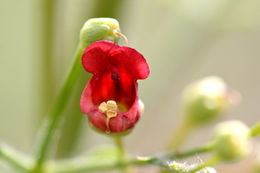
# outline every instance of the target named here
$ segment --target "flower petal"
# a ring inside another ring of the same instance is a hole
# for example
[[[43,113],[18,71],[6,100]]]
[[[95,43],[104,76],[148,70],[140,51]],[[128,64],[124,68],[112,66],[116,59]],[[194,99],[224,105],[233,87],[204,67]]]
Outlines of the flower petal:
[[[142,55],[134,49],[127,47],[121,47],[116,44],[112,42],[106,41],[98,41],[89,46],[85,51],[82,58],[82,63],[85,69],[89,72],[95,74],[99,74],[111,72],[118,72],[118,70],[123,69],[129,74],[131,74],[133,79],[143,79],[147,78],[150,72],[149,66],[148,65],[146,61]]]
[[[110,51],[114,48],[118,48],[119,47],[118,45],[113,43],[114,42],[106,41],[97,41],[90,45],[84,52],[82,58],[82,64],[86,71],[87,71],[93,74],[97,74],[103,71],[107,71],[108,70],[106,66],[109,52]]]
[[[92,95],[98,91],[95,82],[100,79],[92,78],[88,83],[83,91],[80,102],[80,106],[83,113],[87,114],[92,125],[93,125],[98,129],[102,131],[107,131],[108,129],[107,125],[106,124],[107,118],[105,114],[101,113],[98,109],[98,107],[99,103],[95,103],[96,101],[94,97]],[[140,116],[141,112],[139,105],[139,103],[137,93],[137,89],[138,87],[136,81],[134,84],[134,91],[135,92],[131,93],[134,100],[132,102],[130,106],[129,104],[126,112],[117,113],[119,114],[115,117],[110,119],[109,124],[109,131],[112,133],[123,132],[128,130],[134,127],[135,124],[138,120]],[[122,95],[123,97],[121,98],[128,98],[124,95]],[[109,101],[109,97],[104,99]]]

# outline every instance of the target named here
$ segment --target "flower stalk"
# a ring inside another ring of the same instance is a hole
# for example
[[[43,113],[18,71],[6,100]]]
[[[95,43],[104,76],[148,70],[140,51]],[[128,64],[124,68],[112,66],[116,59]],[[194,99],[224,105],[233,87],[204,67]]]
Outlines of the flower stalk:
[[[118,165],[122,166],[121,167],[122,173],[128,173],[128,164],[125,164],[125,162],[127,162],[126,158],[126,154],[122,138],[122,136],[116,136],[112,137],[114,138],[115,145],[117,149],[118,161]]]

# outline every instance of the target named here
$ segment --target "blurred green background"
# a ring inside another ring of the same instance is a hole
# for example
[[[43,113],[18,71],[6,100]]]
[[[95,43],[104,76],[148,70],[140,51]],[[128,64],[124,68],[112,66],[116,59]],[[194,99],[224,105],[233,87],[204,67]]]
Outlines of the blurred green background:
[[[150,65],[151,71],[150,77],[144,81],[139,81],[140,96],[145,104],[145,113],[134,130],[125,140],[128,151],[134,154],[147,154],[160,151],[180,120],[180,98],[183,88],[192,81],[211,75],[217,75],[221,77],[232,87],[240,91],[243,98],[242,103],[220,119],[239,119],[251,125],[259,120],[260,86],[260,1],[256,0],[0,0],[0,111],[0,140],[15,147],[24,152],[32,153],[32,147],[41,121],[59,90],[67,70],[72,60],[73,54],[78,42],[79,31],[84,22],[91,17],[113,17],[119,20],[122,32],[128,37],[130,47],[134,47],[144,55]],[[59,138],[57,157],[62,157],[78,154],[94,146],[105,143],[111,143],[110,139],[89,130],[86,116],[80,114],[78,96],[86,82],[83,78],[77,85],[77,91],[75,91],[66,111],[66,117],[63,136]],[[185,147],[190,147],[206,142],[210,138],[212,123],[194,133]],[[78,145],[74,142],[77,135],[69,136],[79,131]],[[232,165],[224,168],[232,173]],[[68,152],[74,145],[76,149]]]

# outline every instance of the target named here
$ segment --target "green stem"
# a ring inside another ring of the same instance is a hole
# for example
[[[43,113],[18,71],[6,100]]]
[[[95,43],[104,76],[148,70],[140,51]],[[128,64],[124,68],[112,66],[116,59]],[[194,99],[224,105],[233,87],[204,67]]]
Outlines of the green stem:
[[[26,157],[20,154],[16,151],[14,149],[2,144],[0,144],[0,159],[3,159],[7,163],[11,165],[15,168],[23,172],[27,172],[26,173],[29,171],[31,164],[29,162],[29,158]]]
[[[119,163],[118,161],[114,161],[103,164],[97,165],[91,165],[88,163],[88,159],[77,159],[65,160],[61,162],[55,162],[50,164],[54,166],[49,166],[54,168],[53,172],[58,173],[80,173],[91,172],[100,171],[120,169],[125,168],[131,166],[143,166],[152,165],[164,168],[167,168],[167,163],[164,162],[167,160],[177,159],[181,159],[185,158],[199,154],[208,152],[212,150],[212,145],[210,144],[197,148],[180,153],[168,153],[163,155],[148,157],[138,157],[137,159],[133,159],[129,160],[125,158],[125,156],[122,143],[119,139],[115,139],[115,142],[118,147],[118,154],[119,158],[124,158],[123,163],[120,159]]]
[[[209,166],[212,166],[218,163],[220,162],[218,161],[220,161],[218,157],[213,157],[209,159],[203,163],[198,165],[190,171],[187,173],[196,173],[196,172]]]
[[[114,137],[114,141],[117,148],[118,156],[119,161],[121,161],[125,159],[125,153],[123,144],[122,137]]]
[[[128,172],[127,169],[127,165],[123,163],[127,162],[126,161],[126,155],[123,143],[122,138],[121,136],[112,137],[114,138],[114,141],[117,148],[118,160],[118,164],[121,165],[122,165],[122,171],[123,173],[127,173]]]
[[[36,62],[41,66],[38,66],[40,73],[40,77],[39,86],[40,91],[39,93],[41,98],[38,104],[37,109],[39,115],[43,115],[48,107],[49,107],[51,103],[49,102],[52,100],[54,94],[55,84],[53,70],[53,56],[54,34],[54,26],[53,28],[55,21],[55,6],[56,0],[42,0],[37,3],[37,11],[40,7],[41,12],[40,25],[41,26],[37,29],[40,31],[39,36],[40,36],[39,41],[40,41],[39,46],[39,51],[35,52],[40,56],[39,58],[39,62]]]
[[[42,132],[42,141],[41,139],[39,146],[36,148],[38,149],[36,161],[35,169],[36,173],[41,171],[43,162],[46,160],[47,152],[48,151],[56,128],[63,114],[62,114],[68,101],[69,95],[70,97],[72,87],[78,77],[78,75],[80,71],[81,66],[80,59],[83,52],[83,50],[79,45],[75,53],[74,62],[66,78],[65,82],[57,99],[57,101],[52,109],[51,109],[49,118],[51,119],[46,122],[46,125]]]
[[[169,141],[165,148],[167,149],[165,150],[175,150],[180,149],[178,148],[182,145],[189,135],[193,127],[191,123],[187,120],[184,120],[177,129],[174,134]]]
[[[199,146],[201,147],[196,148],[186,151],[177,153],[169,154],[168,157],[170,159],[180,159],[185,158],[196,155],[209,152],[213,150],[214,148],[213,143],[208,144],[203,146]]]

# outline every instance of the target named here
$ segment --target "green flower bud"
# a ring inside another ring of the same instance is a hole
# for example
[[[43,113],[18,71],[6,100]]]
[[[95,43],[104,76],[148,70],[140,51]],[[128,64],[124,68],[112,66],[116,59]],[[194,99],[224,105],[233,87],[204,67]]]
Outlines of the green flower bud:
[[[214,77],[208,77],[197,82],[193,83],[184,90],[183,97],[183,102],[185,114],[187,119],[193,124],[199,124],[208,122],[227,110],[231,104],[238,100],[240,94],[228,88],[222,79],[212,76]]]
[[[214,149],[217,156],[223,161],[233,161],[244,158],[249,155],[250,152],[252,148],[250,140],[250,131],[248,127],[242,122],[233,120],[234,121],[229,121],[218,124],[215,129],[215,142]]]
[[[253,126],[250,131],[252,137],[255,137],[260,135],[260,122],[259,122]]]
[[[89,45],[96,41],[102,40],[106,40],[116,42],[116,44],[119,40],[120,36],[120,31],[119,24],[117,20],[112,18],[92,18],[85,22],[80,32],[80,43],[82,48],[84,49]]]

